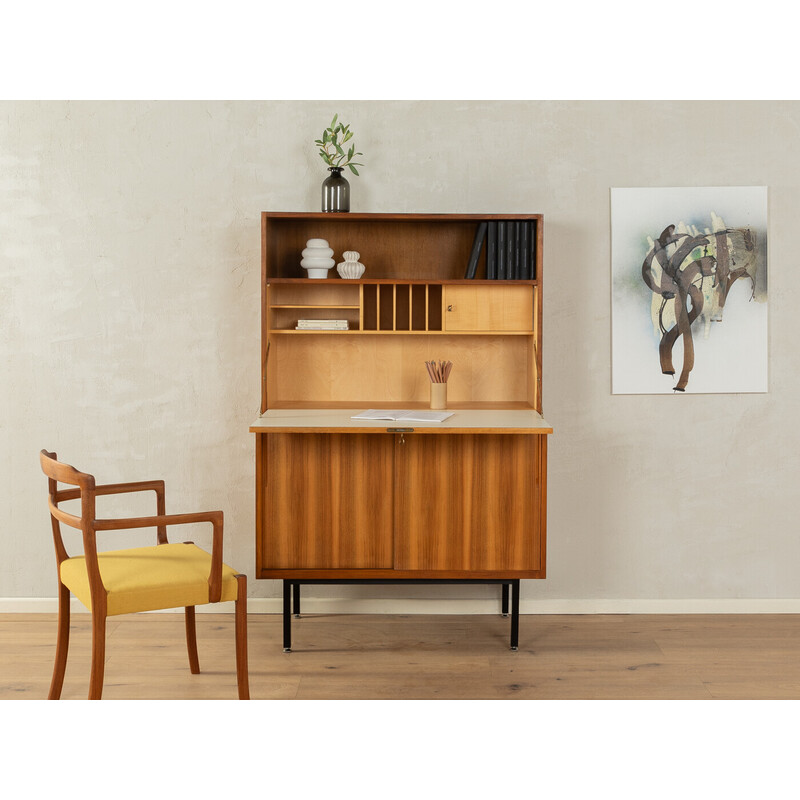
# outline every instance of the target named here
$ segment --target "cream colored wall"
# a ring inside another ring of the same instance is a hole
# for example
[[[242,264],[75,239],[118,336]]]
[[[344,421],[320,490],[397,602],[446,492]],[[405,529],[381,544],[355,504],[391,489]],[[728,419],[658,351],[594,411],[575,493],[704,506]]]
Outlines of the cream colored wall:
[[[252,577],[254,566],[253,440],[247,429],[259,406],[259,215],[262,210],[317,210],[324,168],[312,144],[335,111],[352,124],[366,167],[351,182],[353,212],[542,212],[545,223],[544,410],[556,430],[549,447],[548,580],[523,584],[523,610],[650,610],[661,606],[697,610],[714,601],[737,600],[758,611],[757,599],[800,603],[798,513],[800,360],[795,226],[800,213],[800,104],[771,102],[425,102],[0,102],[0,453],[0,598],[54,598],[54,559],[37,452],[44,446],[104,482],[161,477],[167,479],[168,511],[222,508],[226,515],[226,560]],[[610,186],[768,185],[770,215],[770,393],[757,395],[612,396],[610,392]],[[307,595],[343,599],[326,607],[429,610],[493,609],[496,589],[487,587],[315,587]],[[251,597],[278,598],[278,583],[250,580]],[[211,539],[206,530],[179,531],[203,545]],[[108,547],[141,540],[108,534]],[[276,600],[253,607],[276,611]]]

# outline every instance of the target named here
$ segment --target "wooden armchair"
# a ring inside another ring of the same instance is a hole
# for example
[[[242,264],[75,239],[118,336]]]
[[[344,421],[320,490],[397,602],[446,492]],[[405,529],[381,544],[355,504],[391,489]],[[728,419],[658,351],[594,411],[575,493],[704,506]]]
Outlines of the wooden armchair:
[[[235,632],[238,693],[240,699],[249,699],[246,616],[246,578],[222,562],[223,511],[167,515],[165,509],[165,483],[161,480],[96,486],[94,477],[58,461],[55,453],[42,450],[40,454],[41,467],[48,478],[49,504],[59,577],[59,616],[56,655],[49,699],[58,699],[61,694],[68,652],[70,619],[70,592],[74,593],[92,613],[92,651],[89,699],[100,699],[103,687],[106,623],[107,616],[184,606],[190,672],[199,674],[194,605],[235,600]],[[157,516],[97,520],[95,510],[95,498],[100,495],[148,491],[156,492]],[[157,542],[155,546],[97,553],[96,531],[142,528],[157,527]],[[169,544],[166,526],[209,521],[213,527],[212,552],[208,553],[190,542]],[[82,530],[84,552],[82,556],[69,557],[63,544],[60,523]],[[58,508],[60,501],[81,499],[80,517]],[[78,488],[59,490],[58,481]]]

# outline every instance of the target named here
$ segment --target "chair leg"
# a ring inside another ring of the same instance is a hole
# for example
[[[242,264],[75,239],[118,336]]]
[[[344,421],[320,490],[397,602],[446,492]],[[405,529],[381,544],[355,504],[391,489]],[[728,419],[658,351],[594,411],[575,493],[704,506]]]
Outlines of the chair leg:
[[[185,608],[185,624],[187,645],[190,670],[191,674],[199,674],[200,672],[196,635],[195,606],[189,606]]]
[[[92,610],[92,652],[90,682],[88,699],[93,700],[101,699],[103,687],[105,654],[106,624],[106,616],[103,610]]]
[[[48,699],[55,700],[59,699],[61,694],[67,659],[69,643],[70,619],[70,590],[59,582],[59,602],[58,623],[57,642],[54,669],[49,692]]]
[[[240,700],[250,700],[247,640],[247,599],[246,576],[242,574],[236,574],[238,586],[237,599],[235,603],[235,638],[238,693]]]

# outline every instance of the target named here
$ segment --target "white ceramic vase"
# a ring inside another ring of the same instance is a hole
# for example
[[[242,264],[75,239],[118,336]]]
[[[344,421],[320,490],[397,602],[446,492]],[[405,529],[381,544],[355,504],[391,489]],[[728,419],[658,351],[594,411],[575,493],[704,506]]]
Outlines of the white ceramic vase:
[[[307,241],[306,247],[302,252],[302,259],[300,263],[301,267],[307,270],[308,278],[322,279],[327,278],[328,270],[334,266],[335,262],[332,257],[334,252],[328,245],[327,240],[314,238]]]
[[[345,260],[337,266],[337,270],[340,276],[345,279],[357,279],[361,277],[365,270],[365,266],[359,262],[360,253],[353,251],[346,251],[342,254]]]

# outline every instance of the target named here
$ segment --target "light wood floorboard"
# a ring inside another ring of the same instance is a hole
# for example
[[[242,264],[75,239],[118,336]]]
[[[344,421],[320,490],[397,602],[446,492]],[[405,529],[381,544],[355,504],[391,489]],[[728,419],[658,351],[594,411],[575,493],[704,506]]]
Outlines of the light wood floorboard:
[[[800,699],[800,620],[797,615],[758,615],[530,615],[520,617],[520,651],[509,651],[509,619],[488,615],[309,615],[293,621],[293,653],[283,653],[281,615],[249,615],[250,685],[254,699]],[[189,674],[182,614],[148,614],[110,618],[107,626],[105,699],[236,699],[233,615],[197,614],[200,675]],[[8,614],[0,616],[0,699],[44,699],[48,691],[55,649],[56,614]],[[91,636],[89,615],[73,614],[69,656],[62,698],[85,699],[88,688]]]

